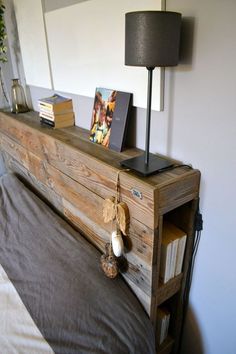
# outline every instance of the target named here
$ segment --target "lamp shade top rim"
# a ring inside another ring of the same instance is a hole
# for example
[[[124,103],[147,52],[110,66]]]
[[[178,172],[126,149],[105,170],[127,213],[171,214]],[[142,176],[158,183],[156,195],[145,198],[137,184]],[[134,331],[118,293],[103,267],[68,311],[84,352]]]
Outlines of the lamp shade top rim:
[[[148,13],[146,14],[151,13],[156,13],[171,14],[182,15],[181,13],[177,12],[170,11],[156,10],[143,10],[138,11],[134,11],[128,12],[124,15],[132,14],[136,14],[140,13],[140,14],[144,13],[142,14]]]

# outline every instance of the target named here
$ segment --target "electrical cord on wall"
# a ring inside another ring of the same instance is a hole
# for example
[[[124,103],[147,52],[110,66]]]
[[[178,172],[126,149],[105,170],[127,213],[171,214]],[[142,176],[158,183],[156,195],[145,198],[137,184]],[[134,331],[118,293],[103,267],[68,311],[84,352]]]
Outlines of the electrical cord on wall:
[[[201,234],[202,229],[203,231],[203,223],[202,214],[200,213],[199,206],[199,201],[198,204],[197,210],[195,216],[195,220],[194,229],[195,233],[193,243],[193,247],[190,258],[186,279],[186,284],[183,295],[183,314],[181,327],[180,340],[179,351],[177,352],[181,353],[181,349],[183,333],[184,325],[187,313],[189,302],[189,296],[192,282],[193,272],[196,256],[198,250]]]

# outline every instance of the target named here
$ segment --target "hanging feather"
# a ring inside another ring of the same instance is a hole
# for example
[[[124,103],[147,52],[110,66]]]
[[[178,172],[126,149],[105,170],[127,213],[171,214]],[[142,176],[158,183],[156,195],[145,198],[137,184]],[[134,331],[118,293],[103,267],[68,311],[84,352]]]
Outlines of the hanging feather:
[[[127,236],[130,222],[129,210],[127,204],[124,202],[120,202],[120,197],[119,174],[123,171],[119,171],[117,175],[116,188],[116,197],[113,196],[105,199],[103,203],[103,208],[102,213],[104,222],[106,223],[114,221],[116,222],[116,230],[112,232],[111,241],[105,245],[105,253],[101,257],[101,266],[106,276],[110,278],[114,278],[118,275],[119,271],[119,266],[118,261],[116,257],[120,259],[124,251],[124,245],[122,237],[122,233]]]

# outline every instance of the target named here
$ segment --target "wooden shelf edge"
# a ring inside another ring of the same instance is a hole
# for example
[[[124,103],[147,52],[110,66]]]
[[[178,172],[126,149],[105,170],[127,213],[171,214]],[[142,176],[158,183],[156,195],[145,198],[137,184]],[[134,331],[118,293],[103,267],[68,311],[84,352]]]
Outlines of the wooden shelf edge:
[[[174,343],[174,339],[168,335],[166,339],[164,341],[160,346],[158,346],[157,350],[157,354],[170,354],[172,350]]]
[[[157,306],[158,306],[175,294],[180,290],[183,275],[181,272],[181,274],[168,281],[166,284],[162,284],[160,283],[158,288],[157,295]]]

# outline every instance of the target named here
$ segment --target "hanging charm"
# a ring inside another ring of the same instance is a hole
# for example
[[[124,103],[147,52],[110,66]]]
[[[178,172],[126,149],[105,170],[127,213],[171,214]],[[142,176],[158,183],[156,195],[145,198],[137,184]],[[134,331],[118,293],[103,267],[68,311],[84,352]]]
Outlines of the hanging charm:
[[[115,197],[111,197],[106,199],[105,199],[103,203],[103,219],[105,223],[107,223],[116,220],[120,229],[123,234],[127,236],[129,228],[130,221],[129,210],[127,204],[124,202],[117,203]]]
[[[112,232],[112,240],[111,238],[112,248],[115,256],[118,257],[122,256],[124,249],[124,244],[123,242],[122,235],[119,229],[116,229],[118,230]]]
[[[130,222],[129,210],[127,205],[125,202],[121,202],[117,204],[117,209],[116,220],[122,233],[126,236],[128,235],[129,226]]]
[[[107,223],[114,220],[116,216],[116,210],[115,201],[115,197],[112,196],[104,200],[103,205],[103,219],[105,223]]]
[[[119,272],[118,265],[117,261],[113,252],[111,243],[107,243],[105,246],[105,255],[104,253],[101,257],[101,266],[103,270],[107,277],[111,278],[115,278],[117,276]]]
[[[110,278],[114,278],[118,275],[119,271],[119,267],[117,258],[121,257],[124,251],[124,245],[123,241],[122,234],[127,236],[130,222],[129,210],[127,204],[124,202],[120,202],[119,176],[120,170],[117,175],[116,188],[116,197],[112,196],[104,200],[102,213],[104,222],[107,223],[111,222],[115,222],[116,226],[115,231],[112,231],[110,243],[105,244],[105,253],[101,257],[101,266],[106,276]]]

